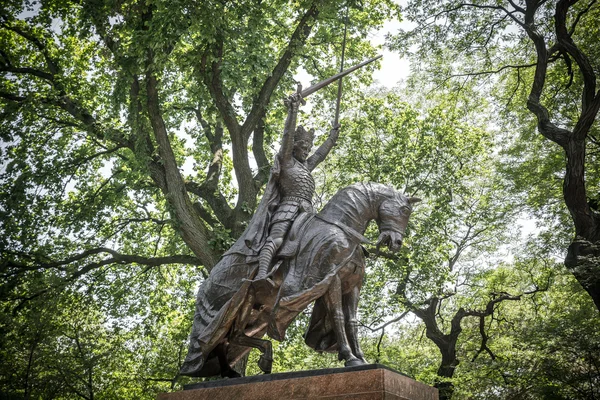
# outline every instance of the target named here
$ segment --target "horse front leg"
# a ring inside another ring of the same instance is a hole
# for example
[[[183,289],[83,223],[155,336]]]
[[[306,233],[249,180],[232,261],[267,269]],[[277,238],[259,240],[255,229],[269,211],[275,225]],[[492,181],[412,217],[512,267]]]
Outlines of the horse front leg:
[[[272,369],[273,354],[272,351],[272,344],[270,341],[258,338],[248,336],[242,333],[241,333],[231,338],[230,343],[233,344],[248,347],[259,349],[262,354],[259,359],[258,364],[260,369],[266,374],[270,374]]]
[[[345,322],[344,313],[342,307],[342,297],[341,282],[340,277],[336,275],[328,290],[323,297],[325,305],[329,315],[332,319],[338,345],[338,356],[339,360],[345,360],[345,366],[353,366],[362,364],[364,363],[354,355],[348,341],[345,329]]]
[[[239,314],[233,326],[233,332],[228,343],[248,347],[255,348],[262,352],[258,364],[260,369],[267,374],[271,373],[273,357],[272,356],[272,345],[270,341],[245,335],[245,331],[251,316],[252,309],[256,299],[256,293],[253,287],[250,286],[245,302],[240,309]]]
[[[345,327],[351,349],[353,353],[363,364],[367,363],[364,358],[364,353],[363,353],[358,340],[357,325],[357,309],[360,289],[359,286],[354,286],[349,293],[345,294],[342,299],[345,318],[346,323]]]

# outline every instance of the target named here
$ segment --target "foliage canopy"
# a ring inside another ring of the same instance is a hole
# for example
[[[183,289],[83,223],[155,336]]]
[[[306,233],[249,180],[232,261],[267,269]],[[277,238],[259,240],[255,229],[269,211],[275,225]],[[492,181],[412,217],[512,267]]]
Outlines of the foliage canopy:
[[[355,64],[377,53],[368,38],[388,20],[410,19],[413,28],[389,37],[389,47],[414,60],[410,78],[395,90],[370,86],[373,65],[345,78],[341,136],[334,154],[315,175],[318,186],[317,208],[342,186],[358,181],[389,183],[425,200],[415,212],[402,253],[370,259],[359,311],[367,359],[384,363],[440,388],[443,398],[598,398],[600,383],[598,208],[600,188],[598,111],[600,95],[596,86],[600,56],[597,40],[600,7],[596,1],[410,2],[402,8],[391,1],[202,1],[13,1],[0,5],[0,253],[0,398],[154,398],[157,392],[181,388],[177,372],[185,355],[195,291],[222,253],[242,233],[260,198],[280,136],[285,111],[280,102],[294,87],[297,72],[306,71],[317,81],[337,73],[346,11],[349,16],[346,64]],[[290,327],[290,340],[276,345],[274,371],[337,366],[334,358],[310,353],[301,341],[306,317]],[[312,110],[302,121],[314,126],[323,141],[336,91],[329,87],[310,98]],[[527,238],[519,233],[518,224],[526,217],[538,224]],[[257,373],[251,362],[247,373]],[[376,237],[375,226],[366,234]]]

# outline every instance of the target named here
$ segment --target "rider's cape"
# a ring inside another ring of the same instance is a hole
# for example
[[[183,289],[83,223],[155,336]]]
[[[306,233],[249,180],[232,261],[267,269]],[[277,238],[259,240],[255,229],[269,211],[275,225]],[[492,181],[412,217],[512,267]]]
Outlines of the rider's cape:
[[[256,273],[258,266],[258,255],[268,236],[269,225],[271,217],[279,202],[280,198],[278,187],[280,168],[279,158],[275,157],[268,182],[261,200],[254,215],[243,233],[212,270],[209,276],[201,285],[196,298],[196,306],[189,346],[188,353],[180,371],[180,375],[197,376],[211,376],[220,374],[220,368],[216,358],[208,359],[214,349],[227,333],[245,299],[250,283]]]
[[[280,201],[280,195],[278,187],[278,183],[280,172],[280,166],[279,157],[276,155],[271,171],[269,179],[262,198],[254,214],[247,227],[243,233],[234,244],[224,255],[235,254],[243,254],[249,256],[257,256],[264,244],[268,236],[268,232],[271,218],[273,213]]]

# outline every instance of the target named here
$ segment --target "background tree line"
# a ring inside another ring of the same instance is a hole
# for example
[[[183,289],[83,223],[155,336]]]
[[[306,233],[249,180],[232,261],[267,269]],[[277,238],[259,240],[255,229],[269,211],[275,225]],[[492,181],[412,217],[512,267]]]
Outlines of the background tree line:
[[[157,392],[179,389],[184,380],[176,376],[186,351],[196,289],[221,255],[243,230],[259,200],[277,147],[285,112],[281,101],[295,86],[294,75],[301,67],[318,81],[337,72],[345,15],[348,11],[347,66],[377,54],[368,37],[388,19],[407,19],[413,28],[389,37],[386,45],[414,62],[409,79],[394,90],[371,86],[370,66],[345,79],[341,137],[333,155],[315,175],[318,186],[317,206],[346,184],[368,180],[391,184],[425,200],[415,211],[403,253],[370,258],[359,311],[368,361],[383,363],[440,388],[443,398],[594,398],[600,396],[599,240],[598,209],[600,187],[597,74],[600,48],[597,43],[599,7],[596,1],[412,2],[399,6],[390,1],[269,1],[61,1],[7,2],[0,7],[0,86],[2,158],[0,201],[0,303],[0,395],[11,398],[154,398]],[[310,352],[301,342],[306,320],[300,318],[289,331],[289,340],[276,345],[275,371],[339,366],[335,358]],[[327,89],[310,98],[311,110],[301,121],[315,127],[323,140],[332,116],[334,89]],[[536,222],[525,235],[518,228],[524,219]]]

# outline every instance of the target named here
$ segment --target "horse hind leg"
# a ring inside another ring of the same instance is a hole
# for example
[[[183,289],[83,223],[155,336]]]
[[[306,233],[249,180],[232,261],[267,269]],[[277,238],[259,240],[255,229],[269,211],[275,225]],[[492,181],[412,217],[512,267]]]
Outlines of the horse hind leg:
[[[345,366],[353,366],[363,364],[353,353],[346,334],[344,313],[342,307],[343,302],[342,297],[341,282],[340,277],[336,275],[328,290],[323,297],[328,313],[332,319],[338,345],[338,360],[345,360]]]
[[[356,286],[351,289],[351,291],[343,296],[342,301],[346,324],[345,326],[350,346],[354,355],[364,364],[366,364],[363,353],[358,340],[356,314],[358,303],[360,287]]]
[[[235,378],[242,376],[230,366],[227,357],[227,349],[228,345],[226,342],[222,342],[217,346],[215,350],[217,354],[218,359],[222,377]]]

